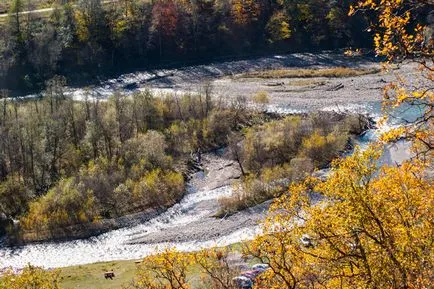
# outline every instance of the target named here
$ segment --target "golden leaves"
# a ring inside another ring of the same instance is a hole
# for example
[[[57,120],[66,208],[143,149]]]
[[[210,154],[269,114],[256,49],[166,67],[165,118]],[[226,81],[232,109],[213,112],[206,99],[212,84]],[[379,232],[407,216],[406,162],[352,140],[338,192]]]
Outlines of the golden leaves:
[[[260,14],[261,10],[260,4],[257,3],[257,1],[249,0],[234,0],[232,3],[232,15],[234,19],[234,22],[240,25],[242,25],[250,23],[254,21],[256,21]]]
[[[413,284],[429,284],[429,276],[433,269],[432,262],[434,256],[429,236],[433,229],[433,213],[431,209],[434,204],[434,188],[432,181],[424,178],[425,168],[423,162],[404,163],[402,167],[386,167],[379,170],[377,160],[381,153],[378,147],[372,147],[364,152],[357,151],[353,156],[334,162],[331,176],[324,182],[314,179],[307,180],[305,184],[291,187],[290,192],[275,201],[270,210],[270,216],[264,226],[266,234],[258,238],[250,245],[250,251],[253,255],[269,262],[274,272],[267,275],[266,288],[289,288],[290,281],[300,285],[296,288],[310,288],[314,283],[334,289],[338,284],[340,288],[396,288]],[[322,198],[314,197],[313,192],[321,194]]]
[[[138,272],[135,279],[133,288],[138,289],[182,289],[190,289],[190,286],[187,281],[187,272],[193,261],[190,254],[181,253],[172,248],[173,249],[167,249],[159,254],[147,257],[143,261],[142,265],[138,268]]]
[[[60,284],[59,286],[60,279],[59,275],[60,271],[56,270],[52,271],[46,271],[41,268],[35,267],[28,265],[20,274],[16,274],[11,271],[7,271],[0,279],[0,289],[23,289],[27,288],[50,289],[61,289]]]

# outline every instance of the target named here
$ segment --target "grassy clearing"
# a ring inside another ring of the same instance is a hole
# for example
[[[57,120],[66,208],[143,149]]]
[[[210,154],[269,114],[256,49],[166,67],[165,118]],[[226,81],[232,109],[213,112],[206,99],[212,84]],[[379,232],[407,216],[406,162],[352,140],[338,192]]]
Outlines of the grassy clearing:
[[[315,69],[280,69],[251,72],[239,75],[238,77],[243,78],[261,78],[265,79],[292,78],[313,78],[320,77],[335,78],[352,77],[370,74],[374,74],[380,72],[380,69],[374,68],[358,68],[336,67],[331,68]]]
[[[110,261],[112,262],[97,263],[93,264],[76,266],[63,268],[61,270],[61,276],[62,280],[60,285],[64,288],[69,289],[118,289],[127,284],[132,280],[136,272],[137,264],[133,261]],[[115,274],[115,278],[112,280],[104,278],[104,272],[113,270]]]
[[[142,260],[124,260],[122,261],[115,261],[105,262],[61,268],[61,287],[67,289],[119,289],[123,286],[126,287],[133,279],[140,263],[136,263]],[[192,278],[192,288],[199,289],[204,289],[200,282],[199,273],[199,269],[195,267],[191,268]],[[242,243],[236,243],[228,246],[232,252],[238,253],[242,252]],[[112,269],[115,274],[115,278],[112,280],[104,278],[104,272],[111,271]],[[249,260],[247,264],[251,265],[253,264],[258,260]]]

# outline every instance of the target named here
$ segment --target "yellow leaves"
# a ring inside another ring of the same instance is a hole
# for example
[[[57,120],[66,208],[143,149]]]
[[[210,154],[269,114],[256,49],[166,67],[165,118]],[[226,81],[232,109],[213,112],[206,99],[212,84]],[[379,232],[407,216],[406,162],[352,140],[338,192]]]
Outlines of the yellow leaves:
[[[279,272],[278,276],[272,273],[267,274],[266,288],[286,288],[287,281],[303,284],[307,280],[334,289],[338,283],[340,288],[388,288],[392,281],[405,286],[412,282],[428,284],[430,273],[433,269],[432,265],[426,266],[426,260],[433,260],[434,253],[429,243],[431,239],[430,234],[434,228],[431,221],[434,217],[432,210],[434,203],[434,187],[432,181],[424,178],[426,169],[422,162],[405,163],[400,167],[386,167],[379,170],[376,163],[381,153],[378,147],[372,147],[363,152],[357,151],[353,156],[334,162],[331,176],[325,182],[309,178],[304,185],[293,185],[288,194],[278,198],[270,208],[270,215],[264,226],[266,234],[256,239],[249,248],[252,255],[269,261],[274,272]],[[315,201],[309,191],[322,194],[323,200]],[[333,276],[347,276],[343,280]],[[285,278],[291,275],[293,279]],[[404,270],[406,277],[401,274]]]
[[[398,128],[392,129],[384,133],[380,136],[380,140],[384,142],[392,142],[397,140],[403,137],[406,131],[406,128],[404,127],[400,127]]]
[[[274,13],[268,22],[266,26],[266,29],[269,35],[269,40],[271,43],[283,40],[288,39],[290,38],[292,34],[292,30],[290,26],[290,21],[289,17],[285,13],[281,11],[276,11],[278,12]]]
[[[230,265],[229,256],[232,251],[228,248],[212,248],[196,252],[190,253],[179,252],[172,248],[169,248],[157,255],[146,257],[138,269],[134,283],[131,288],[138,289],[187,289],[191,288],[190,279],[195,278],[197,283],[198,275],[200,278],[200,283],[205,288],[233,288],[232,279],[239,273]]]
[[[187,273],[190,266],[192,265],[193,259],[191,254],[178,252],[172,248],[166,250],[159,254],[147,257],[143,261],[139,268],[132,288],[137,289],[189,289],[190,287],[187,281]]]
[[[358,49],[352,50],[354,49],[348,49],[344,51],[344,55],[348,57],[350,57],[361,56],[362,54],[362,50],[357,48]]]
[[[24,268],[23,272],[16,274],[11,271],[6,271],[5,274],[0,277],[0,289],[24,289],[28,288],[47,289],[61,289],[60,284],[59,286],[60,276],[59,278],[60,271],[56,270],[52,271],[46,271],[41,268],[30,266]]]
[[[234,0],[232,3],[232,15],[234,19],[234,22],[238,24],[243,25],[256,21],[261,12],[260,7],[260,5],[256,2],[258,1],[248,0]]]
[[[413,88],[409,85],[412,81],[398,76],[398,82],[387,85],[384,89],[383,111],[386,113],[391,113],[396,116],[400,116],[400,112],[410,112],[418,118],[409,117],[416,120],[410,120],[412,123],[398,129],[391,130],[382,136],[381,140],[387,142],[395,141],[402,137],[408,139],[413,140],[413,144],[419,148],[416,149],[420,152],[426,152],[430,151],[434,143],[433,131],[434,127],[434,119],[430,116],[432,113],[431,108],[434,101],[434,94],[429,86],[431,80],[427,79],[428,86]],[[388,119],[387,114],[382,121],[383,125]],[[422,69],[426,69],[424,65]]]
[[[399,56],[406,56],[417,53],[420,51],[423,40],[421,27],[419,26],[412,30],[409,29],[412,20],[412,16],[409,9],[402,14],[402,10],[404,5],[402,1],[386,1],[384,0],[377,3],[371,0],[359,1],[356,6],[350,8],[349,15],[354,15],[359,8],[363,10],[367,9],[375,11],[377,13],[378,21],[377,25],[378,31],[374,38],[374,42],[377,54],[386,57],[391,60]]]
[[[113,34],[116,39],[121,39],[121,38],[126,30],[128,29],[128,21],[125,19],[119,19],[113,23]]]
[[[356,12],[356,10],[353,5],[350,5],[350,9],[348,13],[348,16],[353,16]]]
[[[82,12],[78,11],[75,14],[75,18],[77,25],[77,33],[78,39],[82,42],[87,42],[89,38],[89,32],[86,21],[86,17],[85,16]]]

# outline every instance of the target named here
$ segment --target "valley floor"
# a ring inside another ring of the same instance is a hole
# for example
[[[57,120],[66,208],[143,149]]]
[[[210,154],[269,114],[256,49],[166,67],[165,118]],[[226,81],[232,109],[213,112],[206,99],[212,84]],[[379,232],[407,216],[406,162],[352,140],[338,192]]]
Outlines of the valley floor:
[[[265,203],[222,219],[217,219],[212,217],[219,209],[218,199],[231,194],[231,183],[241,176],[236,163],[229,160],[223,155],[206,155],[203,159],[203,172],[199,172],[193,177],[191,191],[181,202],[150,222],[133,228],[127,228],[111,232],[86,240],[79,240],[63,243],[50,243],[34,244],[18,248],[0,248],[0,267],[11,266],[17,267],[24,266],[28,263],[48,267],[61,267],[105,261],[109,263],[74,267],[63,272],[77,272],[66,278],[64,282],[72,282],[74,278],[95,278],[111,266],[115,266],[120,273],[119,279],[126,280],[134,274],[129,271],[134,271],[135,261],[110,261],[125,259],[135,260],[155,251],[155,246],[159,244],[176,243],[181,250],[189,250],[209,246],[224,246],[247,239],[251,239],[257,231],[257,224],[264,216],[269,204]],[[93,88],[90,92],[93,97],[104,98],[118,90],[129,93],[148,89],[157,91],[178,93],[203,91],[207,83],[211,84],[212,93],[226,101],[232,101],[239,97],[250,98],[259,91],[267,91],[271,102],[264,105],[267,110],[284,113],[317,111],[322,110],[349,110],[368,113],[372,116],[379,117],[380,112],[382,90],[386,82],[394,80],[397,73],[404,77],[413,77],[413,66],[406,64],[393,70],[351,77],[280,78],[276,79],[247,77],[244,73],[272,69],[297,69],[306,68],[319,69],[329,67],[350,67],[356,69],[380,69],[380,64],[365,58],[350,59],[333,53],[312,54],[304,53],[186,67],[179,69],[132,73],[103,83]],[[85,94],[86,88],[69,88],[69,94],[80,100]],[[385,161],[394,163],[394,157],[391,152]],[[403,153],[398,151],[399,159]],[[164,76],[159,78],[154,75]]]

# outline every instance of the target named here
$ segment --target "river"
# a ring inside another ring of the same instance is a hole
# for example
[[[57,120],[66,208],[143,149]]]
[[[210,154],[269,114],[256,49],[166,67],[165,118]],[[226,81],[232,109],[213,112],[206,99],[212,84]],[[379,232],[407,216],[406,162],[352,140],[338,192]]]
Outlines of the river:
[[[229,160],[213,155],[207,155],[209,169],[195,175],[188,185],[188,191],[183,199],[167,211],[145,223],[112,231],[87,239],[62,242],[49,242],[13,247],[7,247],[0,242],[0,267],[22,268],[28,264],[50,268],[61,267],[115,260],[138,259],[170,246],[183,251],[188,251],[215,246],[224,246],[254,238],[261,231],[258,223],[266,214],[268,203],[256,207],[222,220],[211,218],[218,208],[218,199],[232,194],[231,180],[238,178],[236,165]],[[378,80],[390,76],[378,75],[371,75],[342,80],[332,79],[326,81],[337,83],[345,83],[344,88],[338,92],[318,93],[317,88],[313,87],[295,91],[287,90],[292,97],[283,99],[281,93],[271,94],[271,102],[266,109],[270,111],[284,113],[305,112],[321,110],[333,110],[357,112],[367,114],[377,120],[381,115],[380,102],[381,89],[378,85]],[[104,97],[113,92],[112,87],[119,88],[132,79],[141,83],[150,76],[146,72],[133,75],[122,76],[118,79],[110,81],[96,88],[98,97]],[[393,146],[389,146],[380,162],[390,164],[398,163],[407,158],[409,154],[409,144],[402,142]],[[358,144],[363,148],[376,139],[381,132],[401,123],[398,119],[381,128],[369,130],[358,139]],[[239,85],[244,86],[246,82],[221,80],[222,73],[210,69],[215,75],[214,83],[217,94]],[[70,89],[71,94],[78,99],[82,99],[87,89]],[[376,89],[371,89],[369,94],[353,88],[356,87],[365,87],[374,83]],[[282,58],[271,58],[273,65],[282,65]],[[341,101],[337,104],[336,99],[326,100],[336,95],[341,95]],[[310,92],[315,98],[309,98],[310,105],[306,105],[306,97]],[[150,86],[151,89],[164,89],[166,88]],[[409,115],[413,118],[416,113],[411,111]],[[179,80],[188,83],[188,79],[182,78]],[[168,88],[168,92],[175,92],[175,89]],[[172,82],[168,87],[176,87]],[[233,91],[233,96],[241,92]],[[172,78],[177,76],[170,72]],[[181,88],[186,90],[187,84]]]

